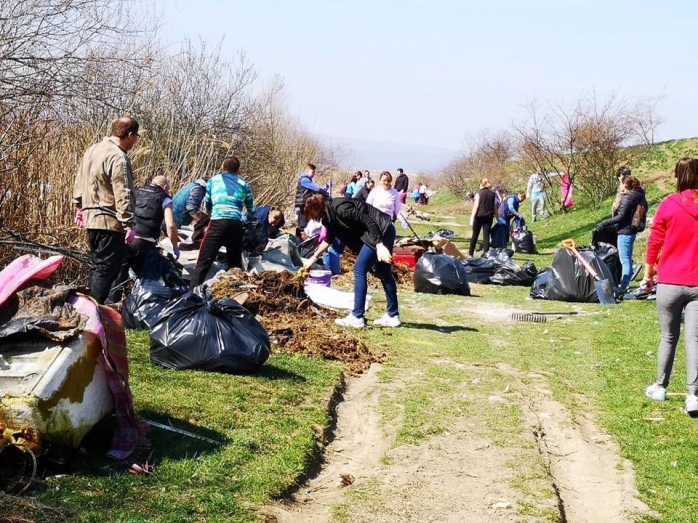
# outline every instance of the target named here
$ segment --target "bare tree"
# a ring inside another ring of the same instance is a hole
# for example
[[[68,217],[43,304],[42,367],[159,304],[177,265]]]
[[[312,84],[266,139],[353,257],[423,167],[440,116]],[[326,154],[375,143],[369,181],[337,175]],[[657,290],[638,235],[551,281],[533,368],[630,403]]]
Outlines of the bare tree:
[[[256,200],[263,204],[272,203],[279,205],[289,205],[294,195],[297,177],[308,162],[318,165],[318,179],[334,182],[333,174],[338,168],[340,151],[323,145],[297,122],[290,117],[283,100],[283,82],[277,77],[272,84],[252,101],[248,113],[247,133],[243,138],[239,146],[250,172],[250,180],[255,190]]]
[[[529,107],[529,119],[525,124],[513,126],[520,140],[519,148],[520,164],[522,169],[567,173],[571,182],[592,205],[598,206],[604,198],[615,191],[617,184],[615,173],[619,165],[630,164],[646,155],[652,142],[655,130],[660,121],[655,113],[653,105],[642,102],[632,105],[614,95],[605,102],[600,102],[593,93],[581,97],[571,109],[550,105],[543,114],[533,102]],[[548,196],[560,207],[560,195],[552,189],[557,185],[553,178],[548,178]]]
[[[506,132],[492,133],[484,132],[477,137],[467,139],[464,151],[460,157],[446,166],[442,172],[442,176],[446,185],[456,194],[462,198],[469,191],[477,192],[481,178],[486,177],[494,184],[500,183],[507,186],[512,180],[510,166],[514,156],[515,146],[511,135]]]

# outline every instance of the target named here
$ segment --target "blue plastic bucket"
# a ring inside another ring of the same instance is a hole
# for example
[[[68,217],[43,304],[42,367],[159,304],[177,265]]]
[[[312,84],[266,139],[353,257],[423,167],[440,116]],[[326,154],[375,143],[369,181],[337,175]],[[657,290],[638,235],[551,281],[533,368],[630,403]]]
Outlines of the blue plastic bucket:
[[[331,287],[331,282],[332,274],[330,270],[310,270],[309,275],[306,280],[306,283],[310,284],[323,285],[327,287]]]

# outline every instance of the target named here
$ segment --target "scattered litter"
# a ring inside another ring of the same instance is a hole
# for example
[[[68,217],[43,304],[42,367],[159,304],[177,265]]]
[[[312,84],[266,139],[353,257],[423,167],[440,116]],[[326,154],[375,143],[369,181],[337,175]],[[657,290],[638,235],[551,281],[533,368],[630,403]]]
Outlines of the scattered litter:
[[[541,412],[540,414],[539,412],[539,417],[543,419],[549,419],[551,418],[551,414],[546,412]]]
[[[352,485],[355,481],[355,479],[353,475],[349,474],[340,474],[340,478],[341,478],[339,487],[342,488],[342,487],[346,487]]]
[[[258,275],[251,275],[239,270],[234,269],[220,275],[217,281],[211,287],[214,298],[223,298],[236,295],[243,286],[247,286],[248,296],[244,306],[257,316],[258,320],[268,332],[274,348],[282,352],[318,356],[347,363],[349,374],[359,374],[366,370],[373,362],[383,362],[386,354],[372,352],[365,343],[353,334],[342,329],[334,324],[334,319],[340,316],[337,312],[316,307],[306,296],[303,282],[294,278],[291,272],[264,272]]]
[[[503,509],[508,509],[512,508],[512,504],[508,502],[502,501],[500,502],[495,503],[490,507],[496,510]]]
[[[474,384],[478,384],[482,382],[482,379],[480,378],[476,378],[472,380],[473,385]]]

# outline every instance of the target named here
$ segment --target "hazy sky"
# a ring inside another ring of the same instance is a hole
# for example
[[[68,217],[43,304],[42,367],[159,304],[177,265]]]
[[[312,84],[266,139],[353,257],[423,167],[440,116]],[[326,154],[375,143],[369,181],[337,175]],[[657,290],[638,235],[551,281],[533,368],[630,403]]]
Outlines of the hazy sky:
[[[698,135],[695,123],[698,74],[698,1],[692,0],[386,0],[163,0],[167,35],[174,40],[187,36],[217,43],[224,37],[223,49],[231,54],[243,48],[260,75],[260,85],[277,74],[284,79],[287,107],[312,133],[351,149],[350,164],[392,170],[400,164],[410,171],[441,166],[462,149],[465,136],[508,128],[526,117],[525,105],[532,101],[568,105],[593,89],[602,99],[614,92],[626,99],[663,97],[657,111],[665,120],[659,130],[658,140]]]

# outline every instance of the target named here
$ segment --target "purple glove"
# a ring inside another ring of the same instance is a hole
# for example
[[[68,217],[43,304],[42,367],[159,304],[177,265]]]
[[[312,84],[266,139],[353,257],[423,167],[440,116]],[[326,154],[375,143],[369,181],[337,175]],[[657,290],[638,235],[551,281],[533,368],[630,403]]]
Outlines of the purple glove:
[[[328,232],[325,226],[322,226],[320,230],[319,238],[319,242],[322,242],[326,239],[327,235],[327,231]]]
[[[125,243],[127,244],[131,244],[134,240],[136,235],[135,230],[131,229],[126,229]]]
[[[177,260],[180,258],[181,253],[180,249],[176,248],[174,248],[173,250],[173,254],[176,261]]]
[[[83,212],[81,208],[78,208],[75,215],[74,222],[77,227],[81,229],[83,229],[85,225],[84,222]]]

